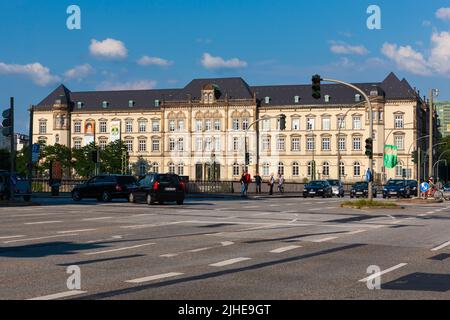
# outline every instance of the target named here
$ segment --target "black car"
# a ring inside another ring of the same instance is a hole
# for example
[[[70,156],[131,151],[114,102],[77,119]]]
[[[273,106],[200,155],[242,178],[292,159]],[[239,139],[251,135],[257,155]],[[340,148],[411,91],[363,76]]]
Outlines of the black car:
[[[408,198],[410,197],[412,193],[411,189],[410,184],[408,180],[398,179],[390,179],[386,184],[383,189],[383,198],[389,198],[394,197],[401,198],[399,197]]]
[[[333,195],[338,196],[336,197],[341,197],[343,198],[345,194],[344,189],[344,187],[341,181],[340,180],[328,179],[327,181],[329,182],[332,187]]]
[[[72,199],[75,201],[79,201],[85,198],[93,198],[99,201],[109,202],[113,199],[120,199],[118,198],[128,199],[132,189],[136,187],[137,182],[135,177],[127,175],[100,175],[92,178],[85,183],[75,186],[72,192]]]
[[[418,184],[416,180],[407,180],[407,181],[409,185],[410,191],[410,195],[413,196],[417,196],[419,195],[418,190]]]
[[[328,181],[324,180],[316,180],[318,181],[313,181],[304,186],[303,197],[305,198],[310,197],[321,196],[324,198],[329,197],[330,199],[333,195],[333,192],[332,187]]]
[[[362,181],[363,182],[358,182],[353,185],[350,191],[350,197],[353,198],[357,198],[362,197],[367,198],[369,193],[368,191],[369,187],[368,186],[368,182]],[[372,192],[373,198],[377,198],[377,188],[373,185]]]
[[[174,174],[167,174],[151,173],[142,178],[137,184],[137,186],[131,190],[129,197],[129,201],[133,203],[143,201],[150,205],[157,203],[162,204],[165,202],[175,202],[179,205],[184,204],[185,194],[185,183],[181,181],[178,175]]]

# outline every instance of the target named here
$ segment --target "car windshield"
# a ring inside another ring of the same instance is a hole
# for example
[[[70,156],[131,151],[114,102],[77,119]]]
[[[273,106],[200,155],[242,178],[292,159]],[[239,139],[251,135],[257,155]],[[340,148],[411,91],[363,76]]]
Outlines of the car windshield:
[[[164,183],[179,183],[179,180],[177,176],[175,175],[160,175],[159,178],[159,182]]]
[[[338,186],[339,184],[339,180],[328,180],[329,184],[332,186]]]
[[[406,183],[402,180],[392,180],[388,181],[387,185],[390,186],[400,186],[405,184]]]
[[[324,182],[320,181],[312,181],[309,185],[309,186],[316,187],[320,187],[324,185]]]
[[[368,183],[364,182],[360,182],[358,183],[357,183],[353,186],[356,187],[360,187],[358,188],[363,187],[367,187],[368,185]]]
[[[117,178],[117,182],[121,184],[128,185],[136,183],[136,179],[134,177],[130,176],[118,176]]]

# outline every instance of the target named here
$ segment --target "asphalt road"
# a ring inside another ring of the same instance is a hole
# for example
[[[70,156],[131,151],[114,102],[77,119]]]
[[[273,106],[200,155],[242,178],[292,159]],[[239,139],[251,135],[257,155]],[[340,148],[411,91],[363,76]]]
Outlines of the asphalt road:
[[[404,209],[366,211],[339,208],[339,199],[265,198],[244,200],[216,199],[193,199],[180,206],[173,205],[151,206],[116,201],[108,204],[86,201],[74,203],[69,199],[39,199],[41,206],[20,208],[0,208],[0,299],[240,299],[450,299],[450,203],[408,206]],[[67,288],[67,267],[77,265],[81,273],[81,289]],[[382,287],[369,289],[368,284],[376,285],[378,278]],[[369,266],[378,266],[375,270],[368,273]]]

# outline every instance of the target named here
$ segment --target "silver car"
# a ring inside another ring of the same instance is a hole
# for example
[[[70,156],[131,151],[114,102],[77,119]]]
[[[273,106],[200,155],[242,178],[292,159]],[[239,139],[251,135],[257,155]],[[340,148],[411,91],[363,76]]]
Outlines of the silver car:
[[[344,189],[344,187],[341,181],[339,180],[338,180],[331,179],[327,180],[332,187],[332,191],[334,196],[341,197],[343,198],[345,194]]]

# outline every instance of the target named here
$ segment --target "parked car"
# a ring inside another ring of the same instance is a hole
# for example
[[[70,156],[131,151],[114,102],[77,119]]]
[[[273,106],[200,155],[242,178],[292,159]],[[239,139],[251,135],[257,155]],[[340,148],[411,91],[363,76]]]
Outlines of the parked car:
[[[407,180],[399,179],[390,179],[386,184],[383,189],[383,198],[389,198],[394,197],[401,198],[399,197],[408,198],[411,196],[411,190],[410,185]]]
[[[444,183],[443,190],[447,192],[448,191],[450,191],[450,183],[446,183],[445,185]]]
[[[72,191],[72,199],[75,201],[79,201],[85,198],[93,198],[99,201],[109,202],[113,199],[120,199],[118,198],[128,199],[131,191],[136,185],[136,180],[133,176],[127,175],[100,175],[92,178],[85,183],[75,186]]]
[[[132,190],[129,195],[129,202],[133,203],[140,202],[144,202],[149,205],[153,205],[157,202],[160,204],[164,204],[164,202],[175,202],[179,205],[183,205],[185,198],[185,183],[181,181],[178,175],[174,174],[167,174],[151,173],[142,178]]]
[[[22,197],[26,201],[31,201],[31,187],[28,181],[25,176],[17,174],[11,175],[8,171],[0,170],[0,197],[3,201],[3,199],[10,199],[10,189],[11,181],[14,188],[14,197]]]
[[[353,198],[357,198],[362,197],[367,198],[369,194],[369,191],[368,182],[364,181],[360,181],[362,182],[358,182],[353,185],[350,191],[350,197]],[[373,198],[377,198],[377,190],[376,186],[372,186],[372,192]]]
[[[327,181],[328,181],[332,188],[332,194],[338,197],[342,197],[343,198],[345,194],[344,189],[344,187],[341,181],[339,180],[328,179]]]
[[[408,180],[408,182],[410,190],[410,195],[415,197],[419,196],[419,193],[418,184],[416,180]]]
[[[328,181],[324,180],[317,180],[309,183],[304,187],[303,196],[305,198],[309,197],[322,196],[323,198],[327,197],[331,198],[333,196],[333,192],[332,187]]]

